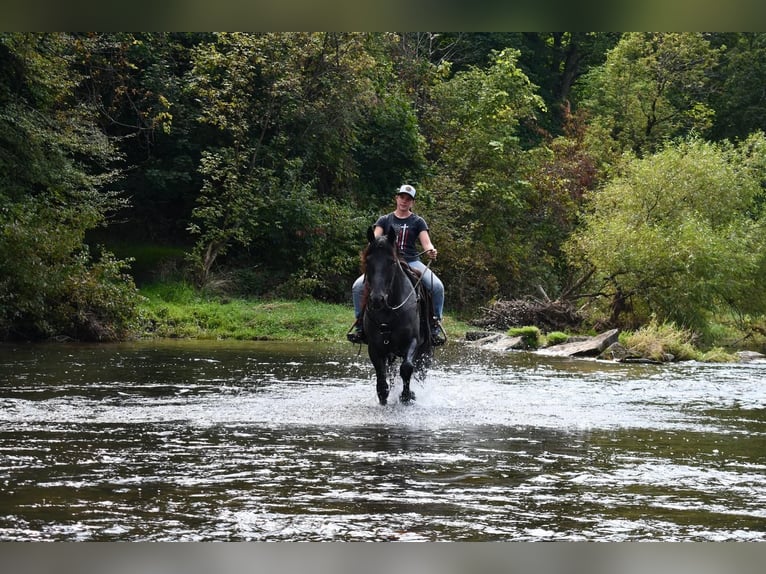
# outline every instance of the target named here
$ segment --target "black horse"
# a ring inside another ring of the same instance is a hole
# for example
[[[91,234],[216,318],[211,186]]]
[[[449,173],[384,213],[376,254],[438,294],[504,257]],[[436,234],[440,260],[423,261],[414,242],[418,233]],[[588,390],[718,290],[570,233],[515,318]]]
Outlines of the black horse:
[[[372,227],[368,231],[368,244],[363,258],[367,299],[363,318],[369,356],[376,372],[378,397],[381,405],[386,405],[389,393],[387,370],[399,356],[402,360],[400,370],[403,386],[400,401],[407,403],[416,397],[409,387],[413,372],[424,372],[431,360],[433,348],[429,323],[431,302],[427,290],[414,276],[405,262],[399,258],[393,229],[386,235],[375,238]]]

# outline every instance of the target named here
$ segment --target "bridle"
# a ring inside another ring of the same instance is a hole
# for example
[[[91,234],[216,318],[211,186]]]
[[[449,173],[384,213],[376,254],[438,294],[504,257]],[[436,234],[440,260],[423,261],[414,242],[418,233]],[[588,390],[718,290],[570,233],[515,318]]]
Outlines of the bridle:
[[[422,272],[420,276],[410,292],[402,302],[395,306],[390,306],[387,299],[387,295],[384,299],[384,302],[387,308],[392,311],[396,311],[402,308],[413,295],[417,293],[419,286],[423,279],[425,272]],[[402,265],[402,261],[399,259],[396,248],[394,248],[393,260],[392,265],[399,268],[400,271],[403,272]],[[386,294],[390,293],[393,287],[394,282],[396,278],[397,272],[395,271],[392,275],[387,289]],[[428,271],[433,260],[430,260],[426,266],[426,271]],[[425,250],[417,254],[418,258],[428,251],[428,250]]]

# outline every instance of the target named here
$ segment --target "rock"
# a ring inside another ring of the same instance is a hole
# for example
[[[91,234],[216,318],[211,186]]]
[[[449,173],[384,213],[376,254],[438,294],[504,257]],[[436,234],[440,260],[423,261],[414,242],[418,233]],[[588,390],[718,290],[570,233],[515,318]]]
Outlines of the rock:
[[[614,329],[593,337],[587,337],[561,344],[538,350],[538,353],[559,356],[597,356],[607,348],[616,343],[619,333],[618,329]],[[470,341],[472,345],[483,349],[502,352],[512,350],[530,350],[522,336],[511,337],[503,333],[497,333],[475,332],[470,337],[466,334],[466,340]],[[480,333],[485,336],[479,336]]]
[[[618,341],[619,329],[612,329],[584,341],[576,342],[569,342],[542,349],[538,352],[544,354],[558,356],[597,356],[602,353],[606,349]]]
[[[740,362],[747,362],[762,361],[766,360],[766,355],[757,352],[751,351],[741,351],[736,353],[736,355]]]
[[[607,347],[597,358],[605,360],[623,361],[628,359],[637,358],[634,354],[621,344],[619,342],[615,342]]]
[[[527,348],[522,337],[511,337],[501,333],[494,333],[480,339],[473,341],[474,345],[478,346],[484,349],[495,351],[522,350]]]
[[[465,335],[465,341],[477,341],[495,335],[496,333],[489,331],[468,331]]]
[[[618,362],[636,364],[641,364],[662,365],[665,361],[660,361],[644,357],[627,357],[618,361]]]
[[[609,360],[625,363],[652,364],[661,364],[675,361],[675,357],[669,353],[663,355],[659,360],[646,357],[627,349],[618,342],[619,329],[613,329],[592,337],[570,337],[567,342],[538,350],[530,349],[526,344],[522,336],[512,337],[500,332],[482,331],[474,331],[466,333],[466,341],[472,345],[483,349],[501,352],[513,350],[533,350],[540,354],[555,356],[574,357],[596,357],[603,360]],[[766,362],[766,355],[752,351],[741,351],[736,353],[739,362]]]

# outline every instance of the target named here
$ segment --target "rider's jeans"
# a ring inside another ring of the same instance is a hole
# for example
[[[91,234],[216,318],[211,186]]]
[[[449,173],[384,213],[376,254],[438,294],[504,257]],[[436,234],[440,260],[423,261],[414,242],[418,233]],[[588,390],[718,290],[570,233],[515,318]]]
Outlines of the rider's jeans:
[[[433,302],[434,312],[438,319],[442,318],[444,299],[444,287],[442,281],[420,260],[408,262],[410,267],[422,273],[423,275],[422,283],[430,290]],[[364,288],[364,275],[360,275],[355,281],[352,287],[352,297],[356,318],[360,318],[362,310],[361,307]]]

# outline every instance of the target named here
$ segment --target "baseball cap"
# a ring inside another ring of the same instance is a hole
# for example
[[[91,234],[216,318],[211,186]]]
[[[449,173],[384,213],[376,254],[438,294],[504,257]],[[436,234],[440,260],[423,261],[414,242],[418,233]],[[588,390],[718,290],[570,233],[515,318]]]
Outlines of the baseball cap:
[[[410,185],[407,184],[403,185],[399,188],[398,194],[406,194],[410,195],[414,200],[416,192],[415,188]]]

